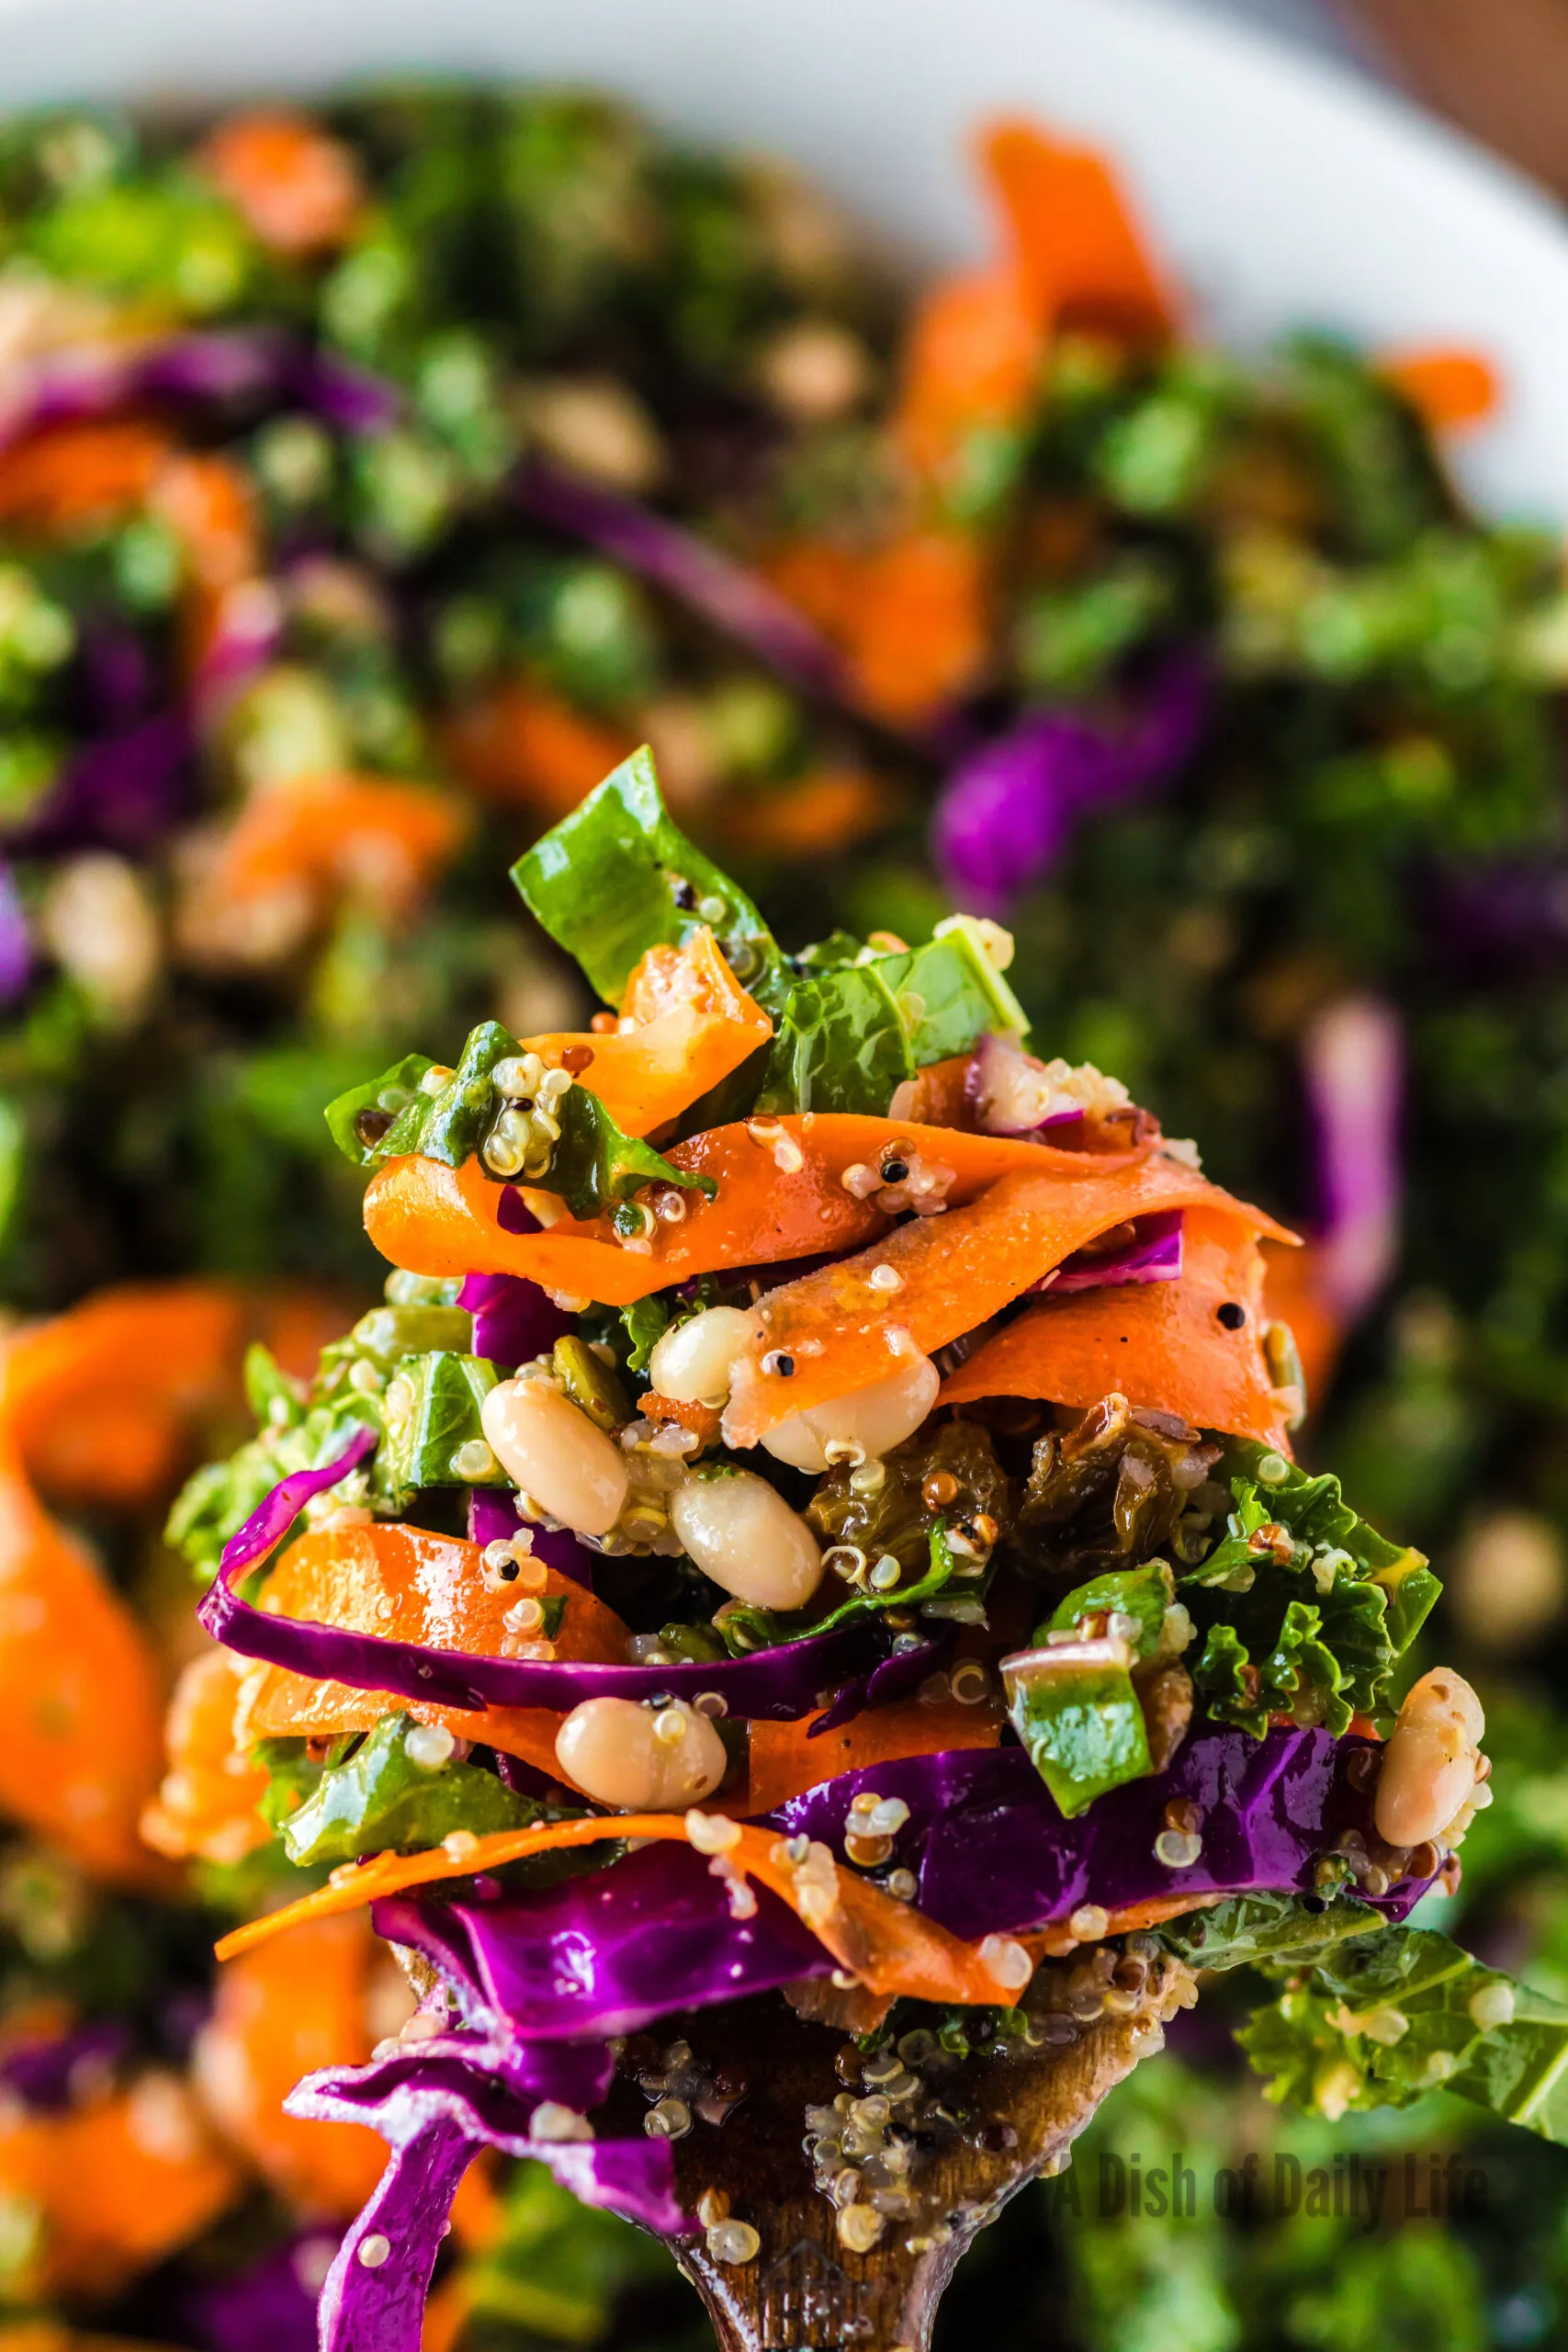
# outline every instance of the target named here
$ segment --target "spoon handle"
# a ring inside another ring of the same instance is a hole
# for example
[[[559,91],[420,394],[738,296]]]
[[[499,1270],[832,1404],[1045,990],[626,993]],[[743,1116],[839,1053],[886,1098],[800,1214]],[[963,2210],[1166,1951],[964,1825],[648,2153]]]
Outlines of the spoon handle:
[[[1398,78],[1427,103],[1557,193],[1568,195],[1568,6],[1563,0],[1490,0],[1478,8],[1472,0],[1339,0],[1340,13],[1370,33]]]
[[[863,2250],[846,2242],[837,2205],[814,2181],[807,2109],[829,2108],[848,2086],[861,2098],[860,2053],[840,2033],[799,2019],[775,1998],[696,2014],[680,2022],[694,2064],[742,2093],[720,2123],[698,2121],[675,2145],[679,2193],[687,2211],[700,2209],[711,2226],[671,2248],[704,2301],[723,2352],[926,2352],[939,2300],[964,2247],[1015,2192],[1042,2172],[1061,2168],[1076,2138],[1109,2089],[1164,2038],[1146,2017],[1103,2015],[1064,2048],[1018,2046],[932,2065],[903,2211],[886,2215],[875,2242]],[[744,2261],[721,2257],[736,2245],[709,2217],[743,2224]],[[863,2217],[876,2191],[863,2186],[855,2195]],[[615,2096],[630,2103],[637,2096],[624,2077]]]

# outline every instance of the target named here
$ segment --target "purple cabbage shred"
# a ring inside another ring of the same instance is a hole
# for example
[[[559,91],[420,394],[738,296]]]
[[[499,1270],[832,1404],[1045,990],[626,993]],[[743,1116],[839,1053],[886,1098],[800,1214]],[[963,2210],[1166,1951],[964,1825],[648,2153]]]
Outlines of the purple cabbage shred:
[[[1043,879],[1062,854],[1079,819],[1170,784],[1192,755],[1208,704],[1205,674],[1195,656],[1173,655],[1150,684],[1134,718],[1121,729],[1100,725],[1071,711],[1037,710],[961,762],[944,786],[933,820],[933,854],[945,888],[972,912],[1004,915],[1018,896]]]

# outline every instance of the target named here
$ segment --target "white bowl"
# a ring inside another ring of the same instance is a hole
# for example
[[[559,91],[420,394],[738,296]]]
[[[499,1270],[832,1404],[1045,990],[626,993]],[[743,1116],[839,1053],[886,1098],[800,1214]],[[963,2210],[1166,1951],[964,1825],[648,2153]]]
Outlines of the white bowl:
[[[393,67],[589,80],[625,92],[665,121],[710,139],[763,145],[794,158],[917,255],[942,259],[977,249],[984,227],[964,157],[969,126],[995,108],[1024,109],[1104,144],[1118,159],[1161,247],[1215,333],[1244,345],[1301,323],[1337,327],[1373,347],[1459,343],[1491,356],[1507,388],[1505,410],[1459,453],[1469,487],[1492,508],[1568,522],[1568,229],[1545,197],[1453,134],[1339,69],[1221,21],[1144,0],[0,0],[0,90],[8,107],[55,99],[319,89]]]

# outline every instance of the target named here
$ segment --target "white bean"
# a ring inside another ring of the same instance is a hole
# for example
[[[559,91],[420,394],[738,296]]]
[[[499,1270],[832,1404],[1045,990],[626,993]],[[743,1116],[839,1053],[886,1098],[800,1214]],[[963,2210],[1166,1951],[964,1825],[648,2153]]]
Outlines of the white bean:
[[[558,1761],[573,1783],[594,1801],[614,1808],[634,1811],[680,1811],[711,1793],[724,1778],[728,1759],[721,1738],[708,1719],[680,1701],[658,1710],[624,1699],[603,1697],[580,1702],[565,1718],[555,1743]]]
[[[929,1358],[917,1352],[903,1361],[896,1371],[880,1381],[789,1418],[764,1432],[760,1442],[776,1458],[807,1472],[822,1472],[830,1466],[828,1446],[859,1445],[864,1457],[880,1457],[918,1430],[934,1406],[941,1385],[939,1373]]]
[[[1409,1848],[1436,1838],[1461,1809],[1474,1788],[1485,1716],[1471,1686],[1453,1670],[1438,1667],[1421,1679],[1406,1696],[1393,1732],[1383,1751],[1375,1796],[1374,1821],[1378,1835],[1393,1847]]]
[[[137,1018],[156,983],[162,953],[159,919],[144,879],[125,859],[104,852],[88,852],[60,865],[42,905],[39,923],[46,942],[62,967],[111,1018],[127,1023]]]
[[[484,1437],[510,1477],[550,1518],[579,1533],[602,1536],[615,1525],[626,1503],[629,1480],[628,1464],[620,1447],[548,1381],[514,1379],[499,1384],[485,1398],[480,1413]]]
[[[1447,1723],[1451,1717],[1461,1724],[1472,1747],[1478,1747],[1485,1733],[1485,1717],[1478,1697],[1470,1684],[1454,1670],[1440,1667],[1429,1670],[1409,1690],[1400,1709],[1399,1723]]]
[[[652,1387],[660,1394],[679,1402],[720,1406],[728,1398],[731,1364],[746,1352],[752,1332],[752,1317],[738,1308],[722,1306],[705,1309],[664,1333],[651,1351],[649,1368]]]
[[[671,1522],[683,1548],[703,1572],[732,1595],[757,1605],[785,1611],[800,1608],[813,1595],[824,1573],[821,1554],[811,1530],[766,1480],[748,1470],[713,1478],[691,1476],[675,1492],[671,1504]]]

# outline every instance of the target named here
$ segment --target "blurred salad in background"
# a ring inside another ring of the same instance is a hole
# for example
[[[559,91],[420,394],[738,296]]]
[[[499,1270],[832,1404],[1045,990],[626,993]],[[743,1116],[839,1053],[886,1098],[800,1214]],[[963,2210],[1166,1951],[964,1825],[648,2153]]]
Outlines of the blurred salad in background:
[[[184,1471],[241,1435],[240,1357],[286,1307],[302,1318],[278,1358],[301,1373],[374,1279],[320,1104],[419,1036],[454,1058],[481,1011],[522,1035],[579,1026],[588,1006],[499,877],[513,854],[647,738],[681,822],[798,935],[888,923],[917,946],[953,898],[1015,928],[1014,985],[1044,1051],[1117,1071],[1175,1134],[1202,1134],[1213,1176],[1315,1232],[1303,1271],[1275,1271],[1320,1409],[1306,1435],[1379,1525],[1433,1552],[1455,1641],[1496,1661],[1485,1698],[1499,1790],[1441,1915],[1495,1962],[1568,1995],[1568,1792],[1560,1766],[1568,1382],[1568,899],[1561,769],[1568,608],[1555,541],[1466,514],[1443,474],[1440,435],[1481,418],[1495,395],[1483,362],[1462,353],[1358,355],[1320,335],[1249,361],[1205,346],[1100,159],[1012,123],[981,141],[997,227],[990,262],[910,295],[784,170],[684,150],[598,96],[415,89],[183,128],[66,112],[8,125],[0,150],[0,1295],[19,1316],[58,1315],[101,1284],[168,1281],[13,1340],[1,1414],[26,1576],[0,1626],[0,1673],[21,1697],[99,1612],[125,1694],[72,1816],[25,1746],[0,1794],[16,1832],[0,1860],[0,2038],[57,2052],[0,2141],[0,2272],[19,2312],[81,2297],[95,2324],[240,2352],[258,2309],[304,2331],[322,2241],[364,2191],[305,2181],[271,2145],[296,1986],[230,1976],[210,2009],[208,1935],[259,1897],[233,1853],[156,1881],[133,1827],[157,1781],[156,1696],[189,1652],[188,1596],[155,1531]],[[1026,2196],[959,2275],[943,2325],[1020,2311],[1050,2282],[1041,2343],[1381,2346],[1398,2314],[1424,2346],[1551,2343],[1563,2312],[1562,2158],[1427,2106],[1337,2129],[1478,2147],[1495,2188],[1490,2214],[1439,2228],[1121,2224]],[[471,2341],[594,2340],[618,2324],[640,2340],[692,2322],[658,2298],[635,2239],[525,2173],[471,2220]],[[1109,2102],[1093,2132],[1108,2153],[1167,2134],[1173,2106],[1228,2160],[1274,2130],[1304,2151],[1317,2124],[1273,2118],[1223,2034]],[[124,2178],[128,2145],[183,2167],[166,2244],[118,2222],[91,2255],[71,2239],[77,2181]],[[334,2059],[380,2033],[367,1953],[345,1941],[316,1973]],[[261,1292],[262,1269],[331,1287],[321,1306]],[[65,1570],[58,1510],[107,1571]]]

